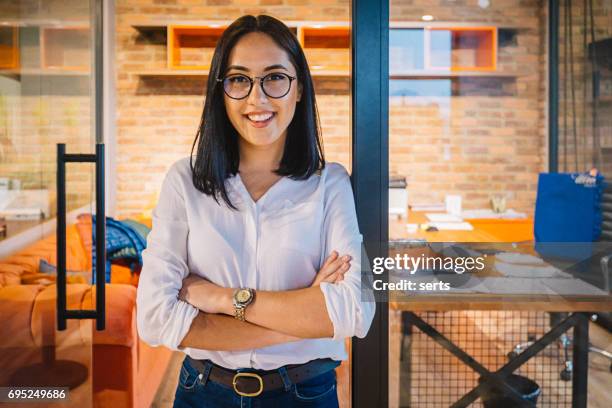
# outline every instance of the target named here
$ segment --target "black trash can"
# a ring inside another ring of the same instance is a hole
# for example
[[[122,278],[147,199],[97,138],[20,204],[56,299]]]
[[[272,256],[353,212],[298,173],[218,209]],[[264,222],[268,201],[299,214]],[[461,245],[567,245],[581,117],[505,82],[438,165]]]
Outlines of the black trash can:
[[[514,374],[513,374],[505,378],[506,383],[520,394],[521,394],[524,400],[530,402],[535,405],[541,392],[540,386],[532,380],[526,377]],[[516,401],[504,390],[499,389],[494,386],[492,386],[481,395],[481,399],[485,408],[519,408],[522,406]],[[482,376],[478,381],[479,383],[483,382]]]

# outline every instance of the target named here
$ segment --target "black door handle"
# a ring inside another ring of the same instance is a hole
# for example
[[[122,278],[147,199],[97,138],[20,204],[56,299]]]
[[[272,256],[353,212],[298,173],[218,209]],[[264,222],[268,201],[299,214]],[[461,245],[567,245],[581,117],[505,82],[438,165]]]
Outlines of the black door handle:
[[[96,330],[105,330],[105,273],[106,269],[105,208],[104,163],[104,144],[96,144],[96,154],[65,154],[65,144],[57,144],[57,283],[57,320],[58,330],[65,330],[67,319],[96,319]],[[67,310],[66,288],[66,166],[68,162],[86,162],[95,163],[96,191],[96,248],[96,310]]]

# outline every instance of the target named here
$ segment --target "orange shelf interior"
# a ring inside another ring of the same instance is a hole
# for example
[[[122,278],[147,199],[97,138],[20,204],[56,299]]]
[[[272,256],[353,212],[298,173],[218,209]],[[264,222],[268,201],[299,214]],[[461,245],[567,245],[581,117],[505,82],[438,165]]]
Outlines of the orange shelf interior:
[[[431,57],[429,69],[444,69],[452,71],[495,71],[497,58],[496,54],[497,34],[496,27],[431,27],[430,30],[432,37],[429,51]],[[437,32],[448,32],[450,35],[448,44],[444,42],[441,49],[436,49],[435,39],[433,39]],[[442,59],[445,63],[438,63],[435,59]],[[446,44],[451,48],[443,49]]]
[[[350,69],[350,28],[342,26],[314,27],[304,26],[299,31],[299,40],[302,45],[312,71],[345,71],[348,73]]]
[[[301,41],[304,48],[327,48],[325,49],[333,48],[348,49],[350,45],[350,31],[348,27],[335,27],[332,26],[328,27],[303,27]]]
[[[19,46],[18,27],[12,27],[0,27],[0,69],[15,69],[19,68]]]
[[[218,40],[226,27],[177,26],[168,26],[168,67],[171,69],[181,69],[188,70],[209,69],[211,59]]]
[[[53,69],[69,71],[85,71],[89,69],[91,56],[90,31],[89,27],[65,27],[61,28],[45,27],[40,30],[41,64],[41,69]]]

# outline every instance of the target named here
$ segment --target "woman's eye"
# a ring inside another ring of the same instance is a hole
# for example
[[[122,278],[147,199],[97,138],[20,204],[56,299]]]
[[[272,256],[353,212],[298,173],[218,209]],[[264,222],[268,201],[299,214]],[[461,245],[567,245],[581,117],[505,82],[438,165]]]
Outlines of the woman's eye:
[[[229,77],[228,80],[232,83],[242,83],[248,81],[248,79],[242,76],[236,76],[232,77]]]
[[[280,80],[284,80],[285,78],[286,77],[282,74],[270,74],[267,79],[270,80],[275,81]]]

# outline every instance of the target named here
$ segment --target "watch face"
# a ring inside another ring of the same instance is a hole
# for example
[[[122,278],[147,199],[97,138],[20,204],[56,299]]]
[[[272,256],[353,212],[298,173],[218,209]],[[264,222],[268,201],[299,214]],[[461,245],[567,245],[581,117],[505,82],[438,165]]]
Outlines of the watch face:
[[[236,300],[240,303],[244,303],[248,301],[250,299],[251,295],[250,291],[249,291],[246,289],[242,289],[238,291],[236,295]]]

